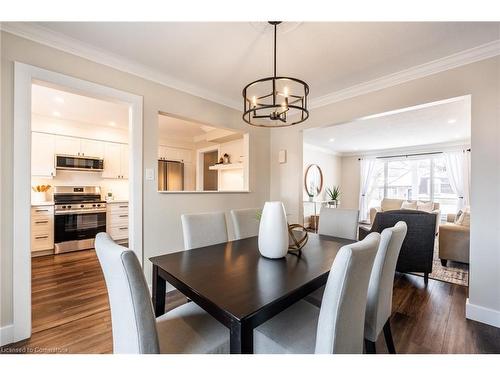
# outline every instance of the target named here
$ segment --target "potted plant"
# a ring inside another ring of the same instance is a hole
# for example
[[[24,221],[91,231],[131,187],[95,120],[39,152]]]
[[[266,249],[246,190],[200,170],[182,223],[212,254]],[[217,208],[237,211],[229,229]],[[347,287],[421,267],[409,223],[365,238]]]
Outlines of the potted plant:
[[[329,199],[329,205],[335,208],[339,205],[340,190],[340,186],[334,186],[331,188],[327,188],[326,191],[327,195]]]

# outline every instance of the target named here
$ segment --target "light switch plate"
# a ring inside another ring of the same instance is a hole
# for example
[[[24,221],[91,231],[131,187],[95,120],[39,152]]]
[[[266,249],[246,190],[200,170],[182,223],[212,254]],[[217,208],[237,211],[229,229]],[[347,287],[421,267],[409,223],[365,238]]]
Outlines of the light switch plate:
[[[150,168],[146,168],[145,171],[145,179],[148,180],[154,180],[154,169]]]
[[[279,153],[279,163],[282,164],[286,163],[287,155],[286,150],[280,150]]]

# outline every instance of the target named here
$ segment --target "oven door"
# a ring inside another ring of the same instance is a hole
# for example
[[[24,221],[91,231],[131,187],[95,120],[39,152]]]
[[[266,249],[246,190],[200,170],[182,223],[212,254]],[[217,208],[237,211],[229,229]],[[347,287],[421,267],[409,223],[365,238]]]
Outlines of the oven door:
[[[56,252],[64,252],[84,249],[93,247],[94,239],[97,233],[106,231],[106,212],[91,213],[81,213],[63,214],[55,215],[54,236],[54,241],[56,246]]]

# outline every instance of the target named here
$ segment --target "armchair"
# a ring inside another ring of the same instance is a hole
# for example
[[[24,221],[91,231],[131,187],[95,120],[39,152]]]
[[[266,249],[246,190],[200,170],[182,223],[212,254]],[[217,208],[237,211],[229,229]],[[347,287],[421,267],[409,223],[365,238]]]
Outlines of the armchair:
[[[434,247],[436,222],[436,214],[413,210],[390,210],[392,211],[380,212],[376,215],[371,229],[359,228],[359,240],[362,240],[368,233],[375,232],[381,233],[386,228],[392,227],[399,221],[403,221],[407,223],[408,230],[399,255],[397,264],[396,271],[405,273],[408,272],[419,272],[424,273],[424,278],[426,285],[428,282],[428,276],[432,271]]]

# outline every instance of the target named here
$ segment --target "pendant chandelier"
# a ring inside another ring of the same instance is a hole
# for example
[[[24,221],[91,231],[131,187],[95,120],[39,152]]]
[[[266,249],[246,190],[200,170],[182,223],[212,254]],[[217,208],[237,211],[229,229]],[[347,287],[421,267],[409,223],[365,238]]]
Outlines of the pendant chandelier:
[[[276,44],[277,26],[282,22],[276,21],[269,22],[274,28],[274,73],[272,77],[263,78],[250,83],[244,87],[243,91],[244,103],[244,111],[242,117],[245,122],[253,126],[268,127],[273,128],[290,126],[301,123],[309,117],[309,113],[307,109],[307,97],[309,93],[309,86],[303,81],[299,79],[288,77],[277,76],[276,71]]]

